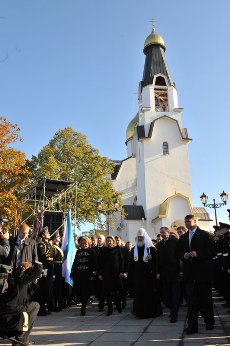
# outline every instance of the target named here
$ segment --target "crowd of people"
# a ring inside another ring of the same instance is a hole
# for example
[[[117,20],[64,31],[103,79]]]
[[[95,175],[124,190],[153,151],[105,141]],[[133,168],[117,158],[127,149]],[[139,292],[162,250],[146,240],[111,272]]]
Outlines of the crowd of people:
[[[0,335],[4,334],[2,329],[6,328],[5,334],[14,335],[9,327],[10,323],[6,316],[9,306],[17,307],[19,313],[26,312],[29,317],[28,327],[26,331],[21,330],[14,334],[19,342],[30,344],[28,338],[37,314],[42,316],[62,310],[72,304],[81,304],[80,314],[84,316],[87,312],[87,305],[93,301],[98,303],[98,310],[102,312],[106,308],[106,316],[112,315],[115,308],[119,314],[126,308],[126,297],[133,298],[132,313],[139,318],[148,318],[162,315],[162,305],[169,309],[169,323],[176,323],[181,305],[185,304],[188,310],[186,334],[192,334],[198,332],[198,318],[199,312],[205,321],[207,331],[214,328],[215,320],[213,311],[212,292],[213,287],[225,300],[224,306],[230,309],[230,225],[223,223],[216,227],[213,234],[200,229],[197,224],[197,218],[193,215],[186,215],[185,220],[185,227],[179,226],[175,232],[166,227],[161,227],[155,239],[151,239],[144,228],[138,229],[134,245],[130,242],[124,243],[120,236],[113,237],[109,234],[106,238],[101,234],[90,237],[83,236],[78,239],[75,235],[76,253],[70,276],[73,282],[72,290],[66,285],[62,273],[63,260],[65,255],[61,248],[61,237],[58,232],[50,239],[49,229],[45,226],[40,233],[38,242],[31,238],[29,226],[25,223],[21,225],[15,238],[9,236],[9,234],[0,223],[0,307],[1,311],[0,324],[5,327],[0,328]]]

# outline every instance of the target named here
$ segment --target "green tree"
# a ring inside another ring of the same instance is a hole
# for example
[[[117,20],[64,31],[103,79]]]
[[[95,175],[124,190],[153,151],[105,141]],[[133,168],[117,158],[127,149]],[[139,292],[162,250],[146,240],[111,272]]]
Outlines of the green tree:
[[[4,118],[0,116],[0,216],[7,216],[9,220],[8,228],[13,229],[17,226],[20,220],[21,211],[25,210],[26,206],[24,202],[24,187],[28,184],[29,176],[26,159],[24,153],[12,147],[13,144],[18,141],[22,141],[20,134],[20,130],[16,124],[12,124]]]
[[[98,207],[99,203],[103,211],[116,209],[115,201],[121,202],[120,196],[113,188],[110,176],[115,166],[110,162],[108,158],[100,156],[98,150],[92,147],[88,142],[86,136],[76,131],[69,127],[57,132],[49,143],[39,152],[38,156],[33,156],[31,162],[33,179],[37,180],[46,176],[47,178],[61,180],[77,182],[77,218],[78,222],[101,222],[101,214]],[[74,190],[71,197],[74,199]]]

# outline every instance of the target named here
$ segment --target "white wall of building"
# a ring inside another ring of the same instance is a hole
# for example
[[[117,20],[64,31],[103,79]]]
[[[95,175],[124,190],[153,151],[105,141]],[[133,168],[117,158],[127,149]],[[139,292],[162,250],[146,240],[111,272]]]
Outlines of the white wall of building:
[[[136,159],[132,157],[128,159],[123,161],[116,179],[113,182],[113,186],[116,191],[121,192],[122,192],[122,198],[123,204],[132,205],[134,201],[134,199],[136,195]]]
[[[137,236],[138,229],[139,230],[141,227],[146,228],[146,224],[144,219],[144,221],[140,220],[128,220],[130,221],[126,222],[126,229],[124,231],[124,236],[126,241],[131,241],[134,245],[135,241],[135,237]]]
[[[141,200],[148,221],[147,224],[148,230],[152,219],[153,219],[158,215],[159,205],[176,192],[191,198],[190,174],[189,169],[188,153],[187,142],[182,140],[180,132],[177,123],[170,119],[163,117],[156,121],[154,127],[152,137],[151,139],[144,139],[140,144],[143,154],[143,160],[137,161],[137,181],[138,205]],[[166,141],[169,145],[169,155],[163,155],[163,142]],[[142,186],[144,181],[145,187]]]

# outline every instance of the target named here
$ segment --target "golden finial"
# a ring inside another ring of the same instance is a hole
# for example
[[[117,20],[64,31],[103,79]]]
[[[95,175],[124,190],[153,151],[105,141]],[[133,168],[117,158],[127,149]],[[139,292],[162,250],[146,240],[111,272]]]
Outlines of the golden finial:
[[[144,50],[149,46],[154,44],[159,45],[165,50],[166,49],[165,47],[163,38],[158,34],[155,31],[155,25],[156,21],[153,19],[152,19],[149,21],[152,25],[152,31],[150,35],[146,38],[144,46]]]

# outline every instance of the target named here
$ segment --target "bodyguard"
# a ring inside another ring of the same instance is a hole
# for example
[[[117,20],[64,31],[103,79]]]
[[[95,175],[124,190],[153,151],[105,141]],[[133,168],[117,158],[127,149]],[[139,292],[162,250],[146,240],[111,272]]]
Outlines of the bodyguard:
[[[188,299],[188,326],[186,330],[186,334],[192,334],[198,332],[198,312],[200,311],[206,324],[206,329],[210,330],[214,328],[215,319],[214,318],[212,296],[211,287],[212,289],[212,270],[213,258],[215,255],[215,246],[212,235],[205,231],[200,229],[197,225],[197,218],[193,215],[187,215],[185,218],[185,224],[188,230],[188,232],[184,234],[179,238],[177,251],[178,251],[179,258],[183,260],[184,277],[186,284]]]
[[[223,307],[230,307],[230,225],[225,223],[219,223],[220,227],[220,231],[219,231],[222,236],[221,248],[222,256],[223,280],[223,294],[226,301],[226,302]]]

